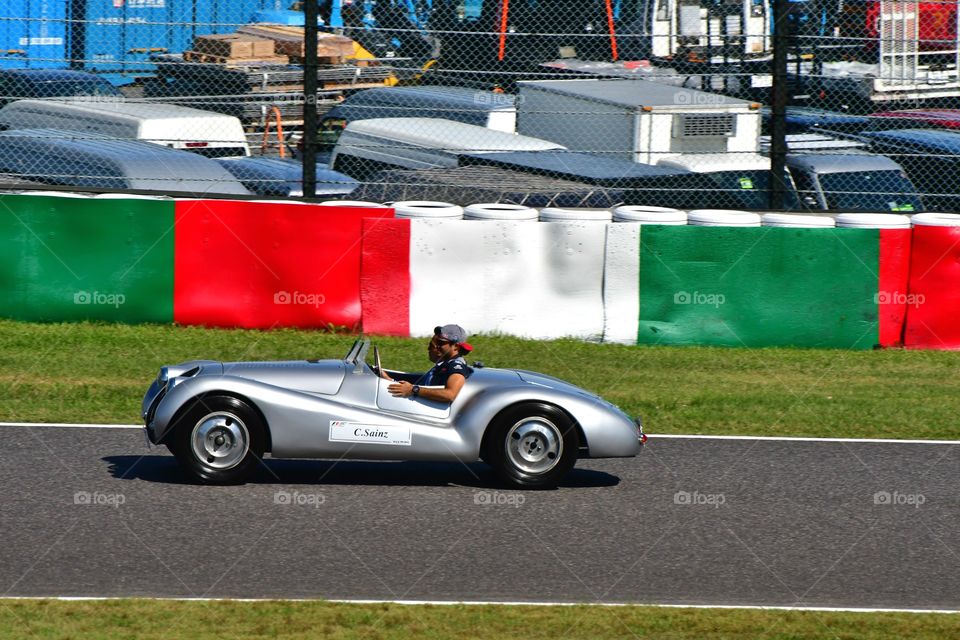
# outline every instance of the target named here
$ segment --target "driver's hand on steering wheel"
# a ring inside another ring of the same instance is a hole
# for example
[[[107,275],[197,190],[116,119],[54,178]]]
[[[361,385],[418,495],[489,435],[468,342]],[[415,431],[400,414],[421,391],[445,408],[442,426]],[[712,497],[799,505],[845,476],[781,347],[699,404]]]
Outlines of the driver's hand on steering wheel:
[[[378,372],[379,377],[380,377],[387,380],[393,381],[393,378],[392,378],[387,374],[385,370],[380,369]]]

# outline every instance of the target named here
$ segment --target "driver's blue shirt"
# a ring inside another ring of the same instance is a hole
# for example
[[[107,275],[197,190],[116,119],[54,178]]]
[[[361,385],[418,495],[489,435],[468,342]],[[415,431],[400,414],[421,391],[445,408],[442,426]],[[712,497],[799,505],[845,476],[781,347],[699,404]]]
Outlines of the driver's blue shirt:
[[[453,374],[460,374],[467,378],[473,373],[473,369],[468,365],[462,355],[452,359],[439,362],[435,366],[425,373],[421,374],[417,373],[410,373],[398,374],[391,376],[397,380],[404,380],[422,386],[440,386],[445,387],[449,376]]]
[[[425,373],[419,384],[426,386],[445,386],[450,375],[455,374],[460,374],[467,378],[473,373],[472,368],[468,366],[465,360],[461,355],[450,360],[442,361]]]

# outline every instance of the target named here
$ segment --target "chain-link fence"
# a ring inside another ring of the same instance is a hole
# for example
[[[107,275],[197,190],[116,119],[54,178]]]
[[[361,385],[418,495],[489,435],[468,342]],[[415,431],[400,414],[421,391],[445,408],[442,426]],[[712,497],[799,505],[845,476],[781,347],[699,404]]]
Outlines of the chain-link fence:
[[[303,196],[304,175],[316,174],[316,196],[324,198],[445,200],[460,204],[495,201],[542,206],[605,207],[619,203],[660,207],[765,210],[775,201],[790,210],[959,211],[960,130],[960,55],[957,3],[856,0],[320,0],[316,59],[307,59],[305,5],[275,0],[0,0],[0,181],[5,189],[119,190],[199,195]],[[317,126],[304,131],[305,106],[309,117],[316,107]],[[317,91],[306,99],[315,72]],[[304,156],[317,165],[304,170]]]

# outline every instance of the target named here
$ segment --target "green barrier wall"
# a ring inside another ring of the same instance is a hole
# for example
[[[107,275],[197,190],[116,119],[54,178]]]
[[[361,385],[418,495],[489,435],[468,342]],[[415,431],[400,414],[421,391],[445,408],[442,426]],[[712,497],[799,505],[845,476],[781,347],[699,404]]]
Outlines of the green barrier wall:
[[[90,319],[132,323],[139,322],[170,323],[173,319],[174,206],[172,201],[75,199],[35,196],[3,195],[0,199],[0,316],[33,321],[72,321]]]
[[[737,346],[798,346],[867,349],[878,344],[878,315],[879,231],[870,229],[796,229],[767,227],[747,228],[681,226],[643,226],[640,238],[640,315],[638,342],[642,344],[699,344]]]

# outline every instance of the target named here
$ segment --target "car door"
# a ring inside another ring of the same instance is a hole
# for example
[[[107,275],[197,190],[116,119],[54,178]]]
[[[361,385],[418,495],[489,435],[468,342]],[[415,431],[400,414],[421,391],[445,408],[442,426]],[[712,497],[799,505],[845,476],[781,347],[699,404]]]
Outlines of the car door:
[[[394,382],[378,377],[377,400],[378,408],[387,411],[408,414],[421,417],[437,419],[444,419],[450,416],[450,403],[433,401],[414,397],[396,397],[389,394],[388,387]]]

